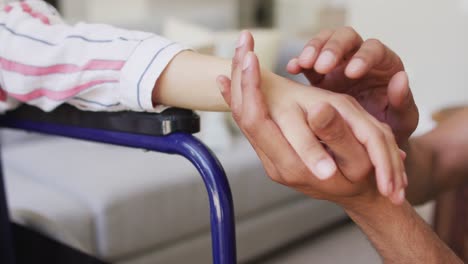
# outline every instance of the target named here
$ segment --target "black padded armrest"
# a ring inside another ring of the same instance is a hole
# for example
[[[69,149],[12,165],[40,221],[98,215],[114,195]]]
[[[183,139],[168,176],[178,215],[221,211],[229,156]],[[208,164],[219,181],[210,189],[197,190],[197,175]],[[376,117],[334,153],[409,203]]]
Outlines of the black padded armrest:
[[[24,105],[13,111],[10,111],[0,117],[0,120],[7,121],[13,121],[13,120],[73,126],[88,128],[99,129],[138,134],[154,135],[158,136],[165,135],[175,132],[197,133],[200,129],[200,120],[199,116],[190,110],[174,108],[169,109],[160,114],[150,113],[131,112],[127,111],[123,112],[96,112],[82,111],[71,106],[65,105],[59,107],[51,112],[45,112],[35,107]]]

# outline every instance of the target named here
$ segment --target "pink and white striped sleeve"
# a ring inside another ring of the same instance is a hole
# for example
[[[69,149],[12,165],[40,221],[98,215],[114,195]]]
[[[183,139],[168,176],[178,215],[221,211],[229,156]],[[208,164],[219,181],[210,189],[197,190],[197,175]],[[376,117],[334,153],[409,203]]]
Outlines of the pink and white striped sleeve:
[[[158,111],[158,107],[153,106],[151,95],[157,79],[174,56],[186,48],[159,36],[149,33],[119,29],[108,25],[79,23],[73,26],[64,23],[54,8],[40,0],[28,0],[30,1],[17,2],[4,6],[0,14],[0,112],[12,109],[23,103],[34,105],[48,112],[63,103],[68,103],[84,110],[99,111],[118,111],[122,110],[143,111]]]

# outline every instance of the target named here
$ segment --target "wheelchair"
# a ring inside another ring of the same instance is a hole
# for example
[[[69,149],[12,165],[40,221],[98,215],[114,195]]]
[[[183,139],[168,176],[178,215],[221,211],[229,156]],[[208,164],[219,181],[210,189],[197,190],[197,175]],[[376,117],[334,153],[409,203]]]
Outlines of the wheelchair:
[[[0,117],[0,127],[14,129],[109,144],[183,156],[194,165],[202,177],[208,194],[210,209],[212,256],[214,264],[236,264],[236,246],[234,212],[231,190],[223,168],[213,153],[200,141],[192,135],[200,130],[200,117],[190,110],[171,108],[160,114],[128,112],[85,112],[67,105],[61,106],[52,112],[48,113],[34,107],[25,105]],[[59,264],[102,264],[107,263],[48,237],[36,231],[10,221],[3,174],[0,161],[0,264],[25,264],[36,263]]]

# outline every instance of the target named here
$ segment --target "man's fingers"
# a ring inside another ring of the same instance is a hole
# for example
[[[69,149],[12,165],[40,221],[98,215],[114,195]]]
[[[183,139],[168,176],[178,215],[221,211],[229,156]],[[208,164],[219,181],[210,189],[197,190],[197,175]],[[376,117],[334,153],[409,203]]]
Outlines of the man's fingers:
[[[392,178],[394,170],[390,149],[385,133],[380,126],[378,126],[374,123],[375,119],[371,116],[355,102],[353,102],[354,99],[349,96],[342,96],[341,99],[333,104],[349,126],[357,140],[364,145],[371,161],[375,168],[378,188],[381,193],[385,196],[390,195],[393,191],[393,185]],[[343,107],[347,105],[349,107]]]
[[[220,91],[226,103],[230,108],[231,106],[231,80],[227,77],[223,75],[219,75],[216,80],[218,88]]]
[[[309,125],[317,137],[331,149],[334,155],[335,161],[343,175],[352,182],[356,182],[361,180],[368,175],[373,169],[367,153],[365,149],[357,140],[352,133],[351,129],[347,125],[339,113],[328,103],[321,103],[308,110],[307,116]]]
[[[390,106],[396,111],[403,112],[401,113],[406,113],[408,109],[414,102],[413,96],[409,86],[409,81],[406,72],[402,71],[394,75],[391,79],[388,86],[388,94]]]
[[[414,98],[409,86],[409,82],[407,74],[402,71],[394,75],[390,80],[387,93],[389,102],[388,113],[387,111],[388,122],[394,127],[400,130],[394,131],[395,135],[398,135],[397,140],[399,144],[406,141],[407,139],[416,128],[418,123],[419,115],[417,107],[415,103]]]
[[[235,54],[232,60],[231,83],[231,108],[234,114],[239,114],[242,107],[242,98],[240,82],[241,78],[242,70],[242,63],[246,54],[254,49],[254,41],[252,35],[247,31],[242,31],[240,35],[236,49]]]
[[[321,31],[316,37],[309,41],[298,58],[294,58],[287,64],[287,71],[292,74],[304,73],[307,78],[313,85],[320,83],[323,79],[325,74],[328,74],[344,61],[352,53],[359,48],[363,41],[359,34],[353,29],[349,27],[345,27],[336,31],[328,30]]]
[[[288,73],[296,75],[302,72],[302,69],[300,65],[299,66],[299,62],[298,58],[294,57],[296,58],[291,59],[288,63],[286,67],[287,72],[290,72]]]
[[[354,55],[348,64],[345,70],[345,73],[348,78],[354,79],[358,79],[362,77],[366,74],[373,68],[384,60],[387,54],[390,50],[381,42],[375,39],[368,39],[363,43],[359,49]]]
[[[274,164],[262,150],[257,146],[256,142],[251,139],[247,134],[246,137],[250,142],[261,161],[264,167],[266,172],[271,179],[276,182],[281,183],[283,182],[281,175],[276,168]],[[229,78],[222,75],[217,77],[217,84],[220,91],[227,105],[230,106],[231,99],[231,95],[230,91],[231,87],[231,82]]]
[[[351,27],[345,27],[336,31],[323,47],[317,60],[314,67],[317,72],[323,74],[327,74],[330,72],[345,59],[348,54],[358,49],[363,41],[359,34]]]
[[[241,91],[243,98],[243,108],[246,109],[236,120],[236,121],[246,136],[254,146],[257,152],[264,153],[266,158],[273,163],[278,170],[285,170],[291,172],[287,185],[301,184],[303,173],[296,174],[292,172],[296,171],[301,172],[307,171],[304,165],[300,160],[295,152],[284,137],[278,127],[271,119],[260,88],[260,73],[258,60],[253,53],[250,53],[246,59],[245,68],[242,73],[242,82],[243,88]],[[275,181],[282,180],[280,175],[277,175]],[[291,171],[292,167],[295,171]]]
[[[325,44],[335,32],[334,30],[323,30],[317,34],[314,38],[307,43],[302,52],[298,58],[298,63],[301,68],[306,69],[312,69],[320,52]]]

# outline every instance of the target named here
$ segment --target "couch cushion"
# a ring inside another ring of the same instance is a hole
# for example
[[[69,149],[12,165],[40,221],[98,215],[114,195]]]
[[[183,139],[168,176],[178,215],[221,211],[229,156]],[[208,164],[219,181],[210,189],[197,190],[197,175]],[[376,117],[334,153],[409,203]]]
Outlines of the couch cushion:
[[[61,241],[85,252],[91,253],[95,252],[95,243],[93,220],[93,215],[88,206],[69,194],[56,189],[50,188],[46,185],[24,176],[7,166],[4,171],[6,186],[8,203],[12,220],[20,224],[26,225],[55,239]]]
[[[208,201],[204,185],[195,168],[182,157],[69,139],[57,138],[55,140],[26,144],[6,149],[4,157],[6,164],[23,174],[82,202],[86,204],[92,212],[95,226],[95,233],[98,255],[111,260],[130,256],[139,252],[208,230],[209,226]],[[217,153],[226,170],[232,188],[237,217],[241,218],[291,199],[296,199],[298,194],[272,182],[266,177],[263,169],[251,147],[245,139],[237,139],[231,150]]]
[[[27,144],[34,141],[41,140],[52,140],[55,138],[50,137],[40,134],[35,133],[31,133],[19,130],[7,129],[2,128],[0,131],[0,135],[2,146],[2,148],[7,148],[11,146],[13,146],[21,144]]]

